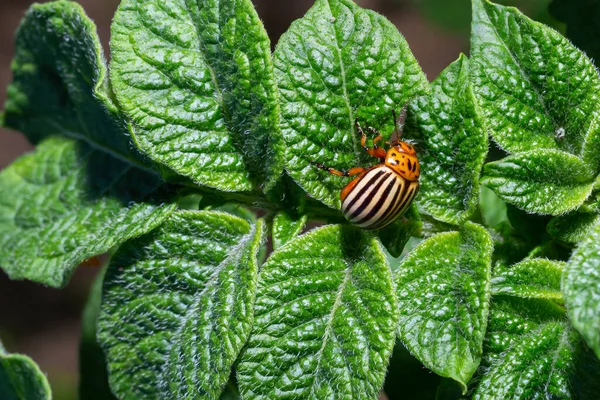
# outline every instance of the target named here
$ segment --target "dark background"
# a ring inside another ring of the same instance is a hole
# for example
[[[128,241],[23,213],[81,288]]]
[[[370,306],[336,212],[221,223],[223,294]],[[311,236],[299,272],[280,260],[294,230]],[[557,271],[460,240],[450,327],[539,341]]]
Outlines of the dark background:
[[[56,400],[76,399],[78,376],[78,347],[80,331],[80,316],[91,283],[97,272],[97,267],[84,266],[79,268],[68,286],[61,291],[22,281],[11,281],[0,270],[0,338],[9,352],[24,353],[32,357],[48,375]],[[392,21],[406,38],[415,56],[430,80],[434,79],[442,69],[457,58],[460,52],[468,53],[468,43],[470,16],[470,0],[355,0],[360,6],[378,11]],[[25,11],[33,1],[29,0],[0,0],[0,107],[4,103],[7,86],[11,79],[10,63],[12,58],[14,33]],[[294,19],[301,17],[313,5],[313,0],[252,0],[274,44]],[[110,21],[120,0],[79,0],[88,14],[95,22],[107,57]],[[0,169],[5,167],[21,154],[33,149],[20,133],[0,128]],[[506,0],[501,3],[515,5],[534,18],[558,27],[548,16],[546,11],[548,0]]]

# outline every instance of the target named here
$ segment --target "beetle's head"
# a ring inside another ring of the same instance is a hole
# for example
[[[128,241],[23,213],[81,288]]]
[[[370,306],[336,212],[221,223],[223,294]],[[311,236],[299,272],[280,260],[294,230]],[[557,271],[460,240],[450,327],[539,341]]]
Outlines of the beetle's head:
[[[414,146],[407,142],[399,141],[395,141],[387,152],[386,157],[385,164],[396,171],[400,176],[409,181],[418,181],[420,174],[420,167]]]

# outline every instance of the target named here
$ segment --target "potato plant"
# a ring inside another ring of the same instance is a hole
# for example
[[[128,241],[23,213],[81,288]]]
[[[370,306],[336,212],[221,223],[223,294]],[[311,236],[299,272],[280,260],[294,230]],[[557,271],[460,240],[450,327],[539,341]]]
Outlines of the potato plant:
[[[122,0],[112,24],[108,67],[93,24],[76,2],[57,1],[31,6],[17,31],[13,73],[1,123],[24,134],[37,148],[0,172],[0,265],[11,279],[25,279],[58,289],[67,285],[75,268],[88,259],[108,252],[110,259],[96,283],[83,318],[81,399],[376,399],[383,389],[390,399],[600,399],[600,78],[592,60],[560,33],[510,8],[482,0],[472,0],[471,48],[429,83],[399,30],[384,17],[347,0],[316,0],[313,7],[282,36],[274,49],[250,0]],[[421,164],[420,192],[410,210],[390,226],[378,231],[361,230],[346,222],[340,212],[340,189],[349,181],[316,168],[314,162],[341,169],[375,164],[363,151],[354,121],[379,129],[388,141],[395,127],[390,113],[407,105],[408,110],[403,139],[413,142]],[[48,399],[52,396],[44,375],[29,358],[0,350],[0,399]],[[598,18],[578,1],[554,0],[550,11],[567,23],[566,35],[595,57],[600,33],[580,25]]]

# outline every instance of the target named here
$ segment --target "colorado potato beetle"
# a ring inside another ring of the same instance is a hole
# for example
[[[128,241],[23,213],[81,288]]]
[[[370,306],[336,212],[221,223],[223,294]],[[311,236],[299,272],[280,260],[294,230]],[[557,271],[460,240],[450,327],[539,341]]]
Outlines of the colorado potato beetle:
[[[336,176],[356,177],[342,189],[340,196],[342,203],[342,212],[349,221],[362,228],[371,230],[383,228],[393,222],[407,210],[415,197],[419,189],[420,166],[415,149],[412,144],[400,140],[401,132],[397,128],[403,122],[398,120],[393,112],[394,122],[396,127],[396,137],[391,143],[387,142],[388,150],[378,146],[378,142],[382,141],[382,135],[375,128],[367,127],[367,131],[374,135],[373,148],[369,148],[366,143],[367,137],[356,118],[355,123],[356,130],[361,136],[361,145],[368,154],[379,159],[379,163],[369,168],[355,167],[345,171],[338,170],[316,163],[314,165]],[[404,120],[406,113],[405,108],[400,118]]]

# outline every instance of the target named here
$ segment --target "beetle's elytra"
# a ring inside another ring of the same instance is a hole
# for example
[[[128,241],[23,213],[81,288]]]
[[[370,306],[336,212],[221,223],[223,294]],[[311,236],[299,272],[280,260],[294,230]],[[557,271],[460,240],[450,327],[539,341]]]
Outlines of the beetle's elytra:
[[[380,229],[392,223],[408,209],[419,189],[420,166],[414,147],[409,143],[401,141],[397,138],[390,143],[385,142],[389,147],[387,151],[376,144],[382,140],[382,135],[375,129],[369,126],[365,129],[376,136],[373,141],[373,148],[369,148],[366,144],[366,136],[357,119],[355,123],[357,132],[361,134],[361,143],[365,151],[370,155],[379,159],[379,163],[369,168],[354,167],[346,171],[341,171],[314,163],[318,167],[338,176],[356,177],[341,190],[342,211],[345,217],[354,224],[364,229]],[[394,121],[397,127],[396,117],[394,113]],[[405,117],[405,109],[401,117]],[[402,132],[397,132],[398,138]]]

